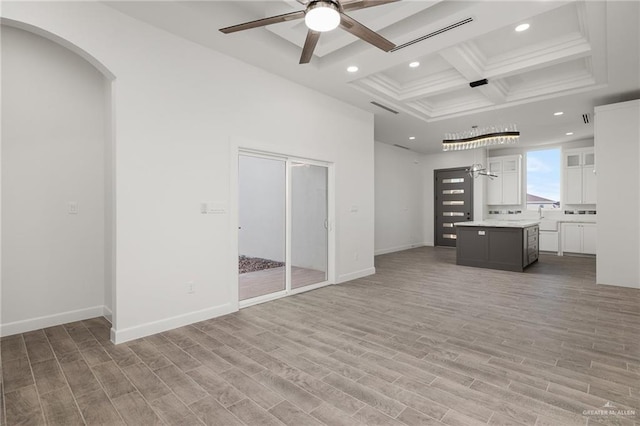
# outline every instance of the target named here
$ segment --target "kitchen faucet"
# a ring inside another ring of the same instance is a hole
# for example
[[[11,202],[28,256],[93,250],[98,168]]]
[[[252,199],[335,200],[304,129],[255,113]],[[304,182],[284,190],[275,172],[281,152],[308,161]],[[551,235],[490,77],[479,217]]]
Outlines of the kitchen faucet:
[[[542,205],[539,205],[538,209],[539,219],[542,219],[543,217],[543,210]]]

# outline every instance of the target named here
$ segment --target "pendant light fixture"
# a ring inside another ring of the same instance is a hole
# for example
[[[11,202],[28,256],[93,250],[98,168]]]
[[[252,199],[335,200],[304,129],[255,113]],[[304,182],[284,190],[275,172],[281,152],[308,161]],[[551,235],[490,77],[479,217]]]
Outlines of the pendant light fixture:
[[[470,130],[456,133],[447,133],[442,143],[443,151],[474,149],[492,145],[513,144],[518,140],[520,133],[516,128],[515,124],[508,125],[492,126],[480,129],[475,126]]]

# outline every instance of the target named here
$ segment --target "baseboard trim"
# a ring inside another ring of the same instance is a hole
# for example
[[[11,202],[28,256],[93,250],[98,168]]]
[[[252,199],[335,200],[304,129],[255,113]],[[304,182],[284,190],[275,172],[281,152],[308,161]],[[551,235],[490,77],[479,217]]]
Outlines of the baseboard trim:
[[[111,339],[115,344],[119,344],[139,338],[155,334],[180,327],[231,313],[237,311],[237,306],[233,306],[229,303],[222,305],[172,317],[135,326],[119,330],[111,329]]]
[[[0,325],[0,337],[8,336],[63,324],[83,320],[104,316],[105,306],[95,306],[93,307],[44,316],[4,324]]]
[[[375,275],[375,267],[371,267],[363,270],[357,271],[351,273],[340,275],[336,283],[338,284],[365,277],[371,275]]]
[[[103,312],[102,316],[108,321],[112,324],[113,324],[112,317],[112,311],[107,306],[103,306]]]
[[[406,250],[421,247],[425,245],[422,243],[413,243],[413,244],[398,246],[390,248],[384,249],[375,250],[374,255],[380,255],[392,253]]]

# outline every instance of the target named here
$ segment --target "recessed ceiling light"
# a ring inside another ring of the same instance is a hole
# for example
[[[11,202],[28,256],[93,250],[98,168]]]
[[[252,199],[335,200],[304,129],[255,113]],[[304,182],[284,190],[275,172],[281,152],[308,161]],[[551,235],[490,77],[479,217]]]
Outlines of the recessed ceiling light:
[[[412,68],[416,68],[420,66],[420,62],[416,61],[412,62],[408,65]]]
[[[349,66],[347,69],[348,72],[353,73],[357,72],[360,69],[356,66]]]
[[[415,136],[411,136],[410,135],[409,140],[414,140],[417,138]]]
[[[570,136],[574,134],[573,132],[568,132],[567,131],[566,136]]]
[[[556,112],[552,115],[556,116],[560,116],[564,114],[562,111],[558,111],[560,112]]]
[[[516,32],[522,32],[527,30],[531,26],[527,23],[522,24],[518,25],[515,29]]]

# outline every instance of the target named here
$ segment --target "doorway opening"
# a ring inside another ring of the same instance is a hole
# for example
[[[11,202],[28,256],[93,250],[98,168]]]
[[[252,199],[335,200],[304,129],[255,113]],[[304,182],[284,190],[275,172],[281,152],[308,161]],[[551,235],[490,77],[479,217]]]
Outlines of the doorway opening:
[[[274,155],[241,151],[238,158],[238,295],[241,307],[316,288],[329,284],[330,251],[329,238],[331,230],[330,210],[329,165],[325,163]]]
[[[1,153],[2,181],[0,190],[2,247],[2,312],[0,334],[8,336],[105,316],[93,322],[108,336],[108,321],[116,326],[115,286],[115,206],[113,86],[115,77],[94,58],[72,43],[27,23],[3,19],[0,26],[2,37],[2,142]]]

